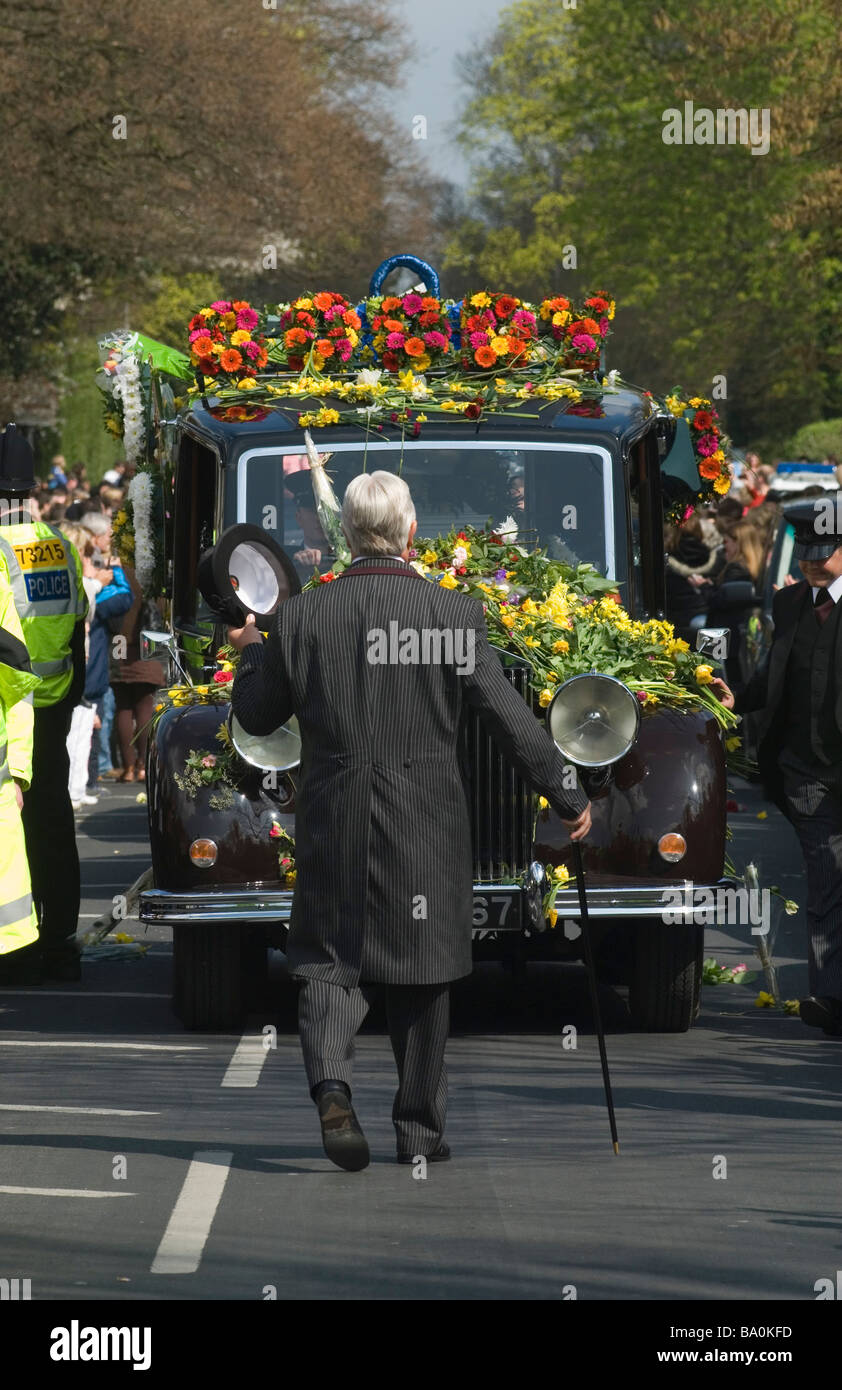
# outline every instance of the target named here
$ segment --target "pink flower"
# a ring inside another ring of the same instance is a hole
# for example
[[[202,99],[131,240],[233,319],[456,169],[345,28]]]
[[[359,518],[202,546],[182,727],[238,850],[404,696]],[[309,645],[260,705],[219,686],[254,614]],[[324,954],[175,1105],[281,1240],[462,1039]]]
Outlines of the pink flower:
[[[645,703],[648,697],[647,692],[643,691],[636,691],[636,698],[641,704]]]
[[[345,362],[349,359],[352,353],[352,346],[350,340],[346,338],[339,338],[334,341],[336,349],[342,361]]]
[[[216,764],[216,756],[208,754],[201,761],[201,766],[205,768],[213,768]]]
[[[447,345],[447,339],[444,334],[437,330],[433,330],[424,334],[424,341],[428,346],[436,348],[445,348]]]
[[[259,344],[252,341],[244,345],[244,350],[249,359],[252,360],[256,359],[259,355],[261,350]]]
[[[222,314],[229,312],[231,310],[232,306],[231,302],[227,301],[214,301],[210,307],[215,311]]]
[[[189,341],[192,342],[199,337],[207,335],[207,328],[200,328],[202,329],[197,329],[191,332],[189,336]],[[116,364],[105,363],[106,370]]]
[[[536,320],[535,315],[530,312],[521,309],[516,311],[512,316],[512,322],[524,327],[534,327]]]
[[[388,334],[386,341],[386,345],[388,349],[393,351],[401,349],[404,345],[405,341],[405,335],[401,333],[396,332]]]
[[[287,871],[292,865],[292,860],[289,858],[285,858],[280,861],[280,867]]]
[[[274,823],[270,828],[269,833],[270,837],[275,838],[279,838],[283,833],[281,827]]]
[[[572,340],[572,346],[578,351],[584,353],[593,353],[596,349],[596,340],[589,334],[576,334]]]
[[[251,331],[257,326],[259,320],[258,315],[254,309],[250,308],[246,308],[239,311],[237,315],[237,327],[242,330]]]
[[[715,436],[708,434],[700,437],[696,442],[696,448],[699,454],[703,456],[708,456],[716,452],[718,446],[718,442]]]
[[[476,331],[470,335],[470,343],[472,348],[476,349],[487,344],[487,334],[482,331]]]
[[[423,302],[420,296],[410,293],[403,298],[402,304],[404,312],[409,315],[417,314],[423,309]]]
[[[219,684],[227,683],[234,680],[234,673],[229,671],[218,671],[213,674],[213,682]]]
[[[600,332],[603,337],[609,332],[610,322],[607,317],[603,316],[599,321],[599,326]]]

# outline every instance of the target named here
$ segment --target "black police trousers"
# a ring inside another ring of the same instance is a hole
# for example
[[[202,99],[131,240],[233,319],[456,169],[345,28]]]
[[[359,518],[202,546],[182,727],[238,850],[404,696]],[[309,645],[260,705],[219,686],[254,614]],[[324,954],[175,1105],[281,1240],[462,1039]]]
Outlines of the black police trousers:
[[[35,708],[32,783],[24,798],[22,817],[35,906],[39,922],[40,941],[36,944],[42,957],[62,955],[69,949],[77,930],[80,905],[80,870],[75,831],[75,820],[69,792],[69,760],[67,742],[73,707],[65,700],[54,705]]]

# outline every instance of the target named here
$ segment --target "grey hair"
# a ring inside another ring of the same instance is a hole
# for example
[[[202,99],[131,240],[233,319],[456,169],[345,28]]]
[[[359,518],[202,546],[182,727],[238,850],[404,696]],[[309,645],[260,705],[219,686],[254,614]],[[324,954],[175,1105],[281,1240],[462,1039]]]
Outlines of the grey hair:
[[[354,555],[379,555],[400,554],[407,545],[410,524],[416,519],[415,507],[407,484],[393,473],[382,470],[361,474],[352,479],[345,491],[342,507],[342,528]]]
[[[79,525],[91,535],[101,535],[111,531],[111,522],[109,518],[102,513],[90,512],[82,516],[79,520]]]

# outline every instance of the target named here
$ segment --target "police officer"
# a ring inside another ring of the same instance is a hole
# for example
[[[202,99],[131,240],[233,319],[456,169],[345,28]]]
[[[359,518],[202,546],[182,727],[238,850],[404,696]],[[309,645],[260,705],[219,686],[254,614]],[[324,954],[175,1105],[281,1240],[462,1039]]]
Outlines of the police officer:
[[[807,872],[808,972],[810,995],[800,1003],[801,1020],[831,1036],[842,1036],[842,632],[842,493],[792,504],[783,513],[795,532],[795,552],[805,580],[781,588],[773,597],[774,639],[766,659],[732,705],[738,713],[762,711],[759,723],[758,762],[768,794],[790,819],[801,843]]]
[[[23,818],[33,895],[39,913],[40,939],[37,947],[20,953],[16,965],[47,979],[70,980],[80,979],[80,962],[75,942],[80,902],[80,872],[69,786],[67,740],[73,707],[81,698],[85,676],[84,624],[87,610],[80,557],[73,546],[50,523],[30,520],[27,499],[34,486],[34,459],[30,445],[12,424],[0,436],[0,568],[10,585],[34,672],[41,679],[34,692],[33,782],[24,797]]]
[[[10,586],[0,572],[0,966],[38,939],[37,917],[34,910],[21,816],[24,791],[30,786],[32,757],[33,705],[26,697],[39,682],[31,671],[31,662],[25,645]]]

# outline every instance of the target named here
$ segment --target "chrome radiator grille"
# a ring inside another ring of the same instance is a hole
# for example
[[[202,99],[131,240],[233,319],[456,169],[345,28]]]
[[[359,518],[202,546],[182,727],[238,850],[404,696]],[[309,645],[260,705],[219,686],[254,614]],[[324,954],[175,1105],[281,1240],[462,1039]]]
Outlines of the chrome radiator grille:
[[[480,882],[518,874],[526,868],[531,857],[533,810],[533,800],[526,784],[504,758],[474,710],[467,709],[463,729],[462,762],[470,777],[469,800],[471,819],[475,879]],[[529,699],[526,667],[504,666],[504,673],[522,696]]]

